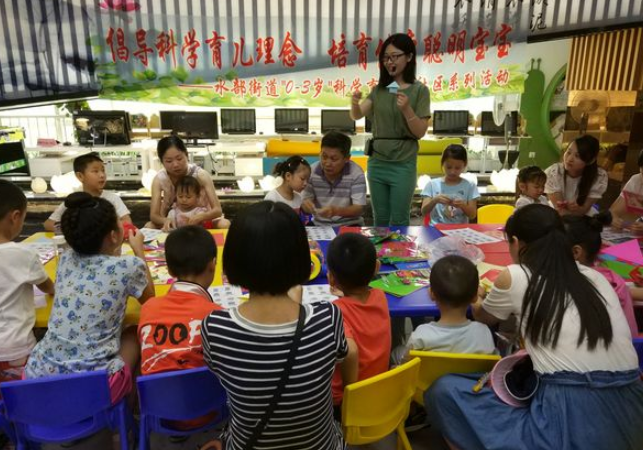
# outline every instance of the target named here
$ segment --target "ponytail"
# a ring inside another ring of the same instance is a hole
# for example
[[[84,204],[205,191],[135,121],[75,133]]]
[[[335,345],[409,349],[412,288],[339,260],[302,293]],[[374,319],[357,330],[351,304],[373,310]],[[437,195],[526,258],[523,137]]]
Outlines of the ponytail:
[[[506,233],[509,238],[516,238],[524,244],[519,251],[519,260],[522,267],[528,269],[528,286],[524,297],[521,315],[521,324],[524,328],[525,337],[535,344],[557,346],[565,313],[572,301],[578,311],[580,322],[580,329],[577,343],[579,347],[586,339],[589,350],[597,347],[599,340],[603,341],[606,348],[611,344],[613,336],[610,318],[606,307],[605,300],[588,278],[581,273],[573,257],[572,249],[561,219],[554,209],[538,204],[532,204],[520,209],[506,222]]]
[[[601,236],[604,226],[610,225],[612,221],[612,217],[610,211],[606,211],[597,214],[591,217],[587,216],[579,216],[567,215],[563,217],[563,221],[566,231],[567,236],[572,246],[578,245],[582,247],[589,262],[593,263],[597,257],[602,245],[602,240]]]
[[[576,203],[582,206],[588,198],[591,188],[598,176],[598,164],[597,159],[600,148],[599,141],[591,135],[584,135],[575,139],[573,142],[576,146],[580,158],[586,165],[581,176],[578,186],[578,193]]]

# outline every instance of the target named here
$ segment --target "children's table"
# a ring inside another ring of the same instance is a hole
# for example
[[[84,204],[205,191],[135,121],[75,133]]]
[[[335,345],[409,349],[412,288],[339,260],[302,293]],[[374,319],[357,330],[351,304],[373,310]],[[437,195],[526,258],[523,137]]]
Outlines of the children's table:
[[[408,317],[439,316],[439,311],[427,288],[423,288],[403,297],[398,297],[387,293],[390,316],[395,317]],[[440,229],[468,228],[483,232],[491,232],[499,229],[500,225],[483,225],[472,224],[468,225],[444,225],[426,227],[422,226],[391,227],[391,229],[407,235],[416,237],[417,244],[426,244],[443,236]],[[485,262],[493,265],[505,266],[511,263],[507,241],[490,244],[482,244],[478,246],[485,254]],[[222,285],[223,244],[228,230],[210,230],[214,236],[218,249],[218,255],[213,286]],[[125,325],[137,325],[140,314],[140,305],[137,299],[129,297],[124,320]],[[36,327],[46,327],[52,307],[53,300],[52,296],[46,296],[46,306],[36,310]],[[49,276],[55,281],[57,262],[55,258],[45,264],[45,269]],[[28,238],[25,242],[37,242],[52,238],[53,233],[41,233],[35,234]],[[157,296],[164,295],[169,290],[170,284],[155,284],[155,292]],[[328,284],[326,275],[320,275],[310,284]],[[330,241],[318,241],[321,249],[325,255]],[[383,269],[388,271],[395,270],[392,266],[383,265]],[[149,263],[151,270],[155,270],[153,264]]]

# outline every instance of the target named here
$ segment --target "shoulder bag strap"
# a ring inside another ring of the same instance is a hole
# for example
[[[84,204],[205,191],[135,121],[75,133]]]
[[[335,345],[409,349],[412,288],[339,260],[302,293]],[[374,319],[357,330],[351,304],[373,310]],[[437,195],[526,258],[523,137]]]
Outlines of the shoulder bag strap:
[[[305,308],[300,303],[299,308],[299,315],[296,329],[288,357],[283,370],[283,374],[279,382],[271,401],[266,410],[261,421],[257,425],[254,429],[252,434],[245,445],[245,449],[252,450],[257,441],[261,436],[277,405],[283,392],[291,372],[295,359],[296,353],[304,326],[305,316]]]

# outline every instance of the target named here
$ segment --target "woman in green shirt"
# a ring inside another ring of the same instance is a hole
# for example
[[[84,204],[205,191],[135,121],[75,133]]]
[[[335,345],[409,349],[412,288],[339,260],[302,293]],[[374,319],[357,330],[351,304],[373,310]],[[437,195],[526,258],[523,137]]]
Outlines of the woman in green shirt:
[[[367,116],[371,119],[373,136],[372,153],[368,161],[367,174],[374,217],[375,226],[409,225],[411,203],[416,184],[417,170],[418,141],[427,131],[430,114],[430,101],[428,88],[416,79],[416,49],[412,40],[407,34],[393,34],[384,42],[379,56],[380,76],[378,84],[361,104],[361,91],[353,94],[351,108],[351,117],[355,120]]]

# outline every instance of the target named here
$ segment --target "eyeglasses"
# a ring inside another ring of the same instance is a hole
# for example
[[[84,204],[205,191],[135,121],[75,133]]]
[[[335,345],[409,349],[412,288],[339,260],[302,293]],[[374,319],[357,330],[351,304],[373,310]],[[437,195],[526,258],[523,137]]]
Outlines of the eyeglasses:
[[[395,54],[385,54],[383,57],[383,61],[386,62],[397,62],[397,60],[401,57],[406,55],[406,53],[399,53]]]

